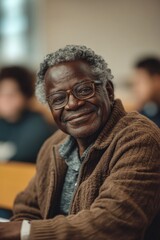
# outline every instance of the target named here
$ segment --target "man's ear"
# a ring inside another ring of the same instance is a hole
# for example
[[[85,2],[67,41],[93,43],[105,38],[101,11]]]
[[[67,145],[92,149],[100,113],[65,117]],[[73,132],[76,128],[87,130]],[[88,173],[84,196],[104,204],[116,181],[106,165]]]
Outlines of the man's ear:
[[[114,87],[113,83],[109,80],[107,80],[106,85],[106,87],[110,101],[113,102],[114,100]]]

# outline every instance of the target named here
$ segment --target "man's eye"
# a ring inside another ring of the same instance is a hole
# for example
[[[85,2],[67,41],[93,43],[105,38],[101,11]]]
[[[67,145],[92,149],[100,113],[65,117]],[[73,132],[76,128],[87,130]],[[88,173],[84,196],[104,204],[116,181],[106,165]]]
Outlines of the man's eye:
[[[91,86],[85,86],[83,87],[82,87],[78,89],[77,90],[78,95],[85,96],[92,93],[93,90]]]
[[[52,106],[53,105],[57,105],[63,103],[65,100],[65,96],[63,95],[64,96],[58,95],[60,96],[54,96],[51,101]]]

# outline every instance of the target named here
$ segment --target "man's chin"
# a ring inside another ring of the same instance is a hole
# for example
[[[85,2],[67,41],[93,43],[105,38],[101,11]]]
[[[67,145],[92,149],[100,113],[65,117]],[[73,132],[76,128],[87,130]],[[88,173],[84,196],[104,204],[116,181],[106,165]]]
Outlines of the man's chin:
[[[88,125],[87,129],[85,125],[85,128],[81,127],[80,127],[76,129],[69,129],[68,134],[72,136],[76,139],[85,139],[86,141],[86,138],[89,138],[93,136],[97,133],[97,128],[90,128]]]

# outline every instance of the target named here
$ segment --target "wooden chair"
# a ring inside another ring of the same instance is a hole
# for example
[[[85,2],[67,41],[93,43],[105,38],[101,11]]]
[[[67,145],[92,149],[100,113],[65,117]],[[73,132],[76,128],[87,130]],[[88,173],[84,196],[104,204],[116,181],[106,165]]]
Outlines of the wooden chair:
[[[12,209],[14,200],[17,194],[23,190],[27,185],[31,178],[34,176],[35,172],[35,166],[34,164],[24,163],[14,162],[10,162],[8,163],[0,163],[0,208]]]

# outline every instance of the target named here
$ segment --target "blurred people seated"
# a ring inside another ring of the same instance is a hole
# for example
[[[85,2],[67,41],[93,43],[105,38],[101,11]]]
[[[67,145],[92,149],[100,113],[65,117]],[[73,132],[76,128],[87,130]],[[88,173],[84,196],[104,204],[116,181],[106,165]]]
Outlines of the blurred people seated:
[[[31,110],[28,107],[28,103],[34,94],[34,81],[33,74],[27,69],[23,67],[17,66],[9,66],[1,69],[0,74],[0,162],[12,160],[16,161],[29,162],[34,163],[36,160],[37,154],[43,142],[56,130],[55,126],[48,123],[42,114]]]
[[[160,59],[159,59],[155,57],[150,57],[139,60],[135,65],[135,70],[133,78],[134,89],[136,97],[137,104],[137,108],[140,112],[141,113],[150,119],[154,122],[160,127]]]

